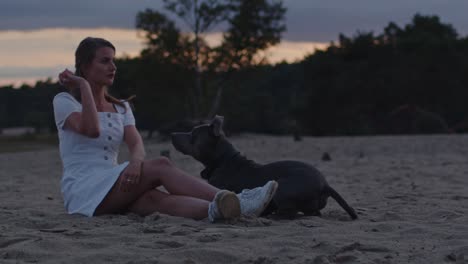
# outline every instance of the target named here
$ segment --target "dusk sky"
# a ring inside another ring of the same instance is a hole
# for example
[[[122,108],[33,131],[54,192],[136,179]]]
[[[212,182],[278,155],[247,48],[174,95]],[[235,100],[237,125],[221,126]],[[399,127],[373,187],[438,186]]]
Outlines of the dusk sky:
[[[73,53],[80,40],[87,36],[97,36],[106,38],[115,44],[119,55],[136,56],[143,47],[142,39],[138,38],[134,25],[137,12],[149,8],[162,11],[162,0],[81,0],[77,1],[55,0],[0,0],[0,85],[12,83],[32,82],[49,77],[55,77],[61,69],[67,67],[73,69]],[[358,31],[372,31],[377,34],[381,33],[384,27],[391,21],[395,22],[400,26],[406,25],[417,12],[423,15],[438,15],[444,23],[452,24],[461,36],[466,36],[468,31],[468,21],[466,13],[468,9],[468,0],[394,0],[390,1],[376,0],[283,0],[288,10],[286,14],[287,32],[284,33],[281,44],[267,52],[273,62],[284,60],[290,61],[299,60],[305,55],[313,52],[317,48],[323,48],[331,41],[336,40],[339,33],[351,36]],[[219,41],[220,34],[213,33],[209,37],[211,44]],[[185,28],[180,21],[179,26]]]

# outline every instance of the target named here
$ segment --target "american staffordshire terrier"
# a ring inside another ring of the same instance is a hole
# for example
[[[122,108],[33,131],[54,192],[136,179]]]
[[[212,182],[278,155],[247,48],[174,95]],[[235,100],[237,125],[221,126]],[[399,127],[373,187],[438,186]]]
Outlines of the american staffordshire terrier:
[[[347,203],[327,182],[322,174],[311,165],[304,162],[288,160],[274,162],[267,164],[259,164],[242,156],[226,138],[222,128],[224,117],[216,116],[209,124],[205,124],[194,127],[191,132],[185,133],[179,132],[171,134],[172,143],[177,150],[184,154],[192,156],[206,167],[201,173],[202,178],[206,179],[211,184],[221,189],[226,189],[238,193],[245,189],[261,186],[271,180],[277,181],[279,185],[276,193],[263,215],[274,213],[280,217],[293,218],[300,212],[306,215],[320,215],[320,211],[326,206],[327,200],[330,195],[349,214],[352,219],[357,219],[357,214]]]

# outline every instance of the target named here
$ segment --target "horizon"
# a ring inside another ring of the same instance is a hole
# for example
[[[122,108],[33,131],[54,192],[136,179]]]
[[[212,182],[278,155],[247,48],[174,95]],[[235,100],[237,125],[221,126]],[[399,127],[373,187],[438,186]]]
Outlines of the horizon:
[[[66,68],[74,71],[74,52],[79,42],[87,36],[98,36],[107,39],[116,46],[116,58],[128,57],[133,58],[138,56],[144,47],[144,39],[138,37],[138,30],[107,28],[83,29],[53,28],[28,31],[16,31],[0,32],[0,83],[0,87],[12,85],[16,88],[24,84],[33,85],[38,81],[43,81],[50,78],[55,81],[59,72]],[[281,43],[262,52],[272,64],[283,62],[293,63],[300,60],[317,49],[325,49],[329,43],[309,42],[297,42],[282,40]],[[220,33],[205,34],[208,43],[212,46],[219,44],[222,37]],[[34,45],[30,46],[33,41]]]

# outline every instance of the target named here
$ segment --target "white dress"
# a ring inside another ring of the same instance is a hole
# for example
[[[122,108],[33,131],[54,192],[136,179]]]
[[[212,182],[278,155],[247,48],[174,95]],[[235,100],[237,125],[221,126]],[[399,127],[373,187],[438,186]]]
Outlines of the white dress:
[[[90,138],[79,134],[73,131],[63,129],[64,122],[70,114],[74,112],[82,112],[82,106],[73,96],[68,93],[62,92],[55,96],[53,101],[55,121],[58,131],[60,153],[63,165],[63,174],[61,182],[61,189],[65,207],[70,214],[76,213],[85,215],[89,217],[93,216],[96,208],[101,202],[115,183],[121,173],[128,164],[128,161],[118,165],[117,160],[120,146],[123,140],[124,132],[124,126],[131,125],[135,125],[135,119],[128,103],[124,102],[126,109],[120,106],[115,105],[117,113],[107,112],[98,112],[100,127],[100,134],[98,138]]]

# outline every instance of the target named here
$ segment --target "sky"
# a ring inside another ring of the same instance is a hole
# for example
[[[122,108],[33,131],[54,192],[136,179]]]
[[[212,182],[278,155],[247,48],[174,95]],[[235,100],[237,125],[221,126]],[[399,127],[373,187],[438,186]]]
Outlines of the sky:
[[[138,12],[150,8],[164,12],[162,0],[80,0],[76,1],[58,0],[0,0],[0,86],[10,84],[33,83],[38,80],[43,80],[49,77],[55,78],[59,71],[65,68],[73,69],[74,51],[80,40],[88,36],[102,37],[111,41],[117,48],[117,56],[137,56],[144,46],[143,41],[135,29],[135,17]],[[351,37],[358,31],[380,33],[391,20],[401,26],[408,24],[416,13],[424,15],[437,15],[445,23],[452,24],[461,36],[466,36],[468,32],[468,1],[463,0],[309,0],[282,0],[287,9],[286,18],[287,31],[283,34],[281,43],[266,52],[272,62],[285,60],[290,62],[299,60],[316,49],[323,49],[341,33]],[[221,27],[207,34],[208,42],[214,44],[219,43]],[[186,29],[185,25],[172,16],[182,30]]]

